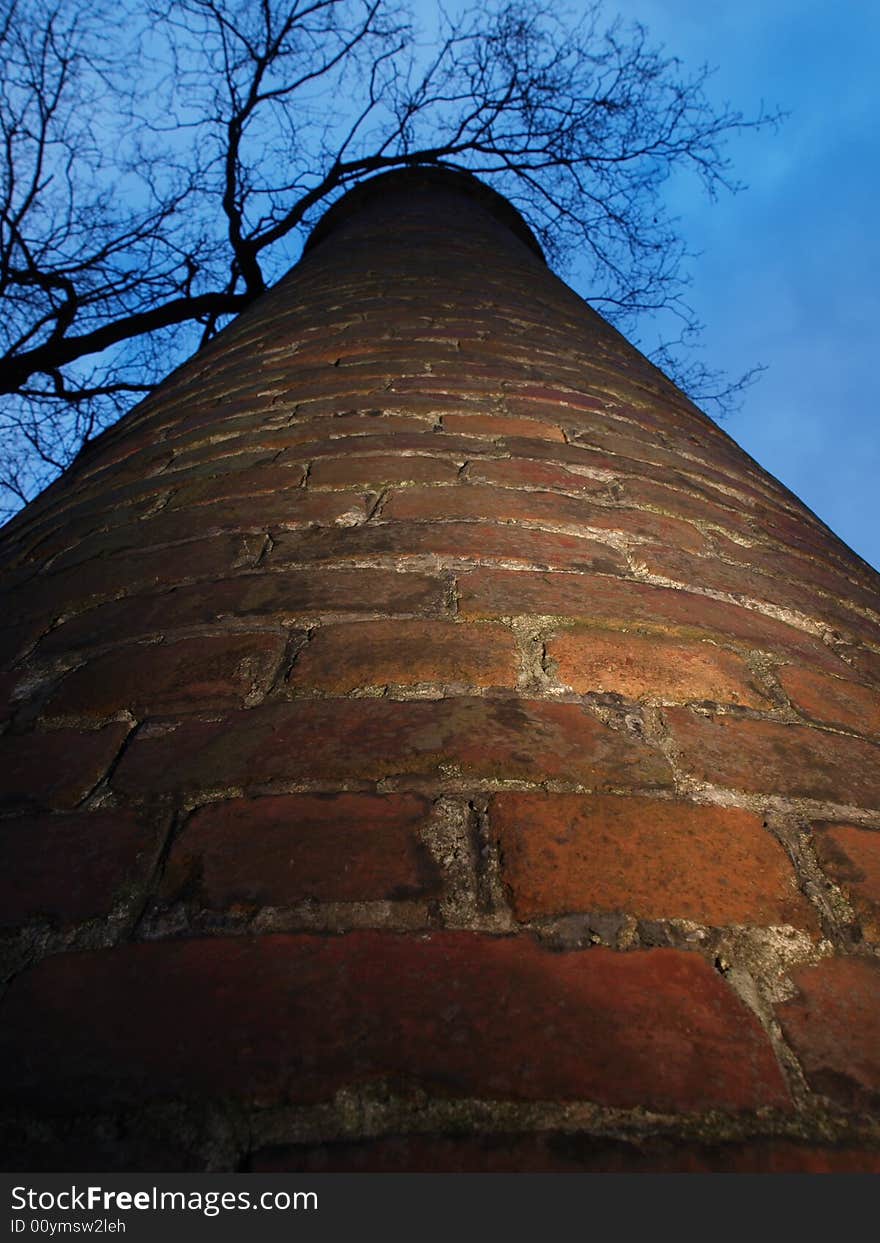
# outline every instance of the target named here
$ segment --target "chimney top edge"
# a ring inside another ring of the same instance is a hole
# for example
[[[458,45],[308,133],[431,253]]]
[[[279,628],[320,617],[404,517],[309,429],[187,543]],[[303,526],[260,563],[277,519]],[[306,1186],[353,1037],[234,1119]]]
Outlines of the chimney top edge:
[[[312,230],[304,246],[303,254],[307,254],[377,194],[383,194],[401,187],[425,188],[433,185],[456,190],[476,200],[488,211],[498,219],[545,264],[547,259],[533,232],[519,211],[501,194],[469,172],[440,165],[391,170],[357,183],[330,206]]]

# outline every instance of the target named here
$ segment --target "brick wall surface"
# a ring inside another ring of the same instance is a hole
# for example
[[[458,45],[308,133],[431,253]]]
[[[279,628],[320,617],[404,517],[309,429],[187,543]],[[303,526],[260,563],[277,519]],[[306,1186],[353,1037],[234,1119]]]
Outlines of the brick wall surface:
[[[0,1000],[5,1168],[103,1169],[880,1170],[880,579],[550,271],[512,208],[461,176],[386,177],[332,210],[294,271],[79,458],[68,472],[1,532],[4,604],[0,629],[0,910],[5,980]]]

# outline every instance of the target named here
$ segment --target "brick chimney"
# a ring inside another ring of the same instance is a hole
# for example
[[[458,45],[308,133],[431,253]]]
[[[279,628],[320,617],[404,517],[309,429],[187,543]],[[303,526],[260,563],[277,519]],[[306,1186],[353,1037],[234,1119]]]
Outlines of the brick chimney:
[[[0,843],[5,990],[0,1000],[5,1168],[283,1170],[880,1170],[880,1058],[880,579],[548,269],[528,228],[509,204],[468,176],[440,171],[386,175],[356,189],[328,212],[296,269],[94,445],[2,532]]]

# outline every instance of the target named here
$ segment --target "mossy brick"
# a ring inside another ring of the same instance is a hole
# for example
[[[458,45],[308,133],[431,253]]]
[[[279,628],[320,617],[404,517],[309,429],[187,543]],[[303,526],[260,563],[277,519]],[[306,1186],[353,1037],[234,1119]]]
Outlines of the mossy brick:
[[[66,675],[43,707],[43,717],[102,719],[126,710],[137,716],[239,705],[254,691],[264,691],[283,654],[285,641],[281,635],[269,633],[250,634],[238,632],[145,645],[133,645],[95,658]]]
[[[800,665],[788,665],[777,670],[780,684],[794,706],[805,715],[817,721],[833,724],[865,734],[880,734],[880,688],[864,686],[856,682],[831,677]]]
[[[309,699],[263,705],[210,720],[185,719],[168,732],[135,737],[114,773],[113,788],[137,797],[234,787],[255,788],[274,782],[359,780],[373,782],[393,778],[403,786],[441,780],[568,780],[599,788],[623,786],[670,786],[673,777],[667,761],[641,739],[603,724],[576,704],[521,700],[460,697],[445,700]]]
[[[880,964],[873,957],[836,957],[794,970],[791,979],[797,991],[792,998],[775,1007],[785,1037],[793,1047],[811,1088],[844,1106],[873,1112],[880,1101]]]
[[[574,627],[556,633],[546,642],[546,658],[557,682],[580,693],[615,693],[631,699],[649,698],[675,702],[705,700],[759,707],[768,707],[766,698],[759,690],[749,667],[741,657],[711,643],[642,636],[618,631],[601,631],[584,627]]]
[[[795,873],[784,851],[755,814],[738,809],[638,797],[503,792],[492,797],[489,814],[492,835],[501,848],[504,878],[517,919],[526,921],[577,912],[619,912],[646,919],[683,919],[711,925],[791,925],[815,934],[819,929],[814,911],[797,887]]]
[[[799,725],[765,720],[743,719],[726,715],[711,717],[699,715],[686,708],[672,708],[665,711],[682,770],[702,781],[739,790],[880,809],[880,746],[861,739]]]
[[[285,907],[308,901],[330,902],[397,901],[431,896],[440,889],[440,874],[420,836],[431,815],[432,802],[423,796],[358,793],[340,793],[319,795],[295,794],[208,804],[195,812],[175,839],[163,877],[160,894],[162,901],[188,900],[211,909]]]
[[[678,1111],[789,1108],[789,1097],[770,1045],[755,1017],[700,956],[666,949],[620,954],[601,949],[560,954],[538,947],[530,938],[501,938],[469,933],[431,933],[419,938],[365,930],[341,936],[286,935],[170,940],[53,956],[16,978],[0,1004],[2,1057],[18,1069],[4,1090],[8,1102],[95,1109],[138,1101],[147,1084],[154,1099],[245,1099],[261,1103],[318,1103],[344,1089],[381,1080],[417,1086],[442,1098],[486,1098],[530,1101],[587,1099],[604,1105]]]
[[[505,686],[512,689],[517,682],[518,664],[515,635],[509,628],[492,624],[457,624],[452,621],[411,620],[369,621],[323,626],[314,632],[309,642],[298,654],[289,678],[291,686],[345,695],[356,688],[387,685],[460,684],[475,687]]]
[[[539,530],[510,524],[483,522],[382,522],[337,530],[326,529],[279,534],[265,562],[268,568],[297,564],[384,558],[394,562],[409,558],[441,557],[460,562],[502,562],[531,567],[588,570],[609,574],[624,572],[626,565],[621,555],[614,547],[587,536]]]
[[[880,942],[880,830],[845,823],[815,822],[811,826],[813,833],[813,843],[819,863],[826,875],[843,889],[853,907],[865,938],[870,942]]]
[[[108,724],[99,730],[59,729],[50,731],[0,735],[0,805],[4,810],[36,808],[72,809],[87,795],[104,775],[117,754],[130,729],[127,723]]]
[[[67,926],[110,915],[116,903],[147,882],[158,855],[162,827],[143,822],[127,810],[98,810],[83,813],[29,815],[0,820],[0,922],[6,929],[33,920],[45,920],[56,926]]]
[[[171,634],[178,629],[258,619],[268,626],[323,615],[367,613],[435,615],[446,612],[446,585],[441,579],[427,574],[384,569],[312,569],[304,570],[288,569],[275,573],[246,574],[212,581],[209,589],[203,586],[183,587],[157,595],[110,602],[71,618],[46,635],[40,646],[40,655],[51,655],[93,645],[124,642],[138,638]]]

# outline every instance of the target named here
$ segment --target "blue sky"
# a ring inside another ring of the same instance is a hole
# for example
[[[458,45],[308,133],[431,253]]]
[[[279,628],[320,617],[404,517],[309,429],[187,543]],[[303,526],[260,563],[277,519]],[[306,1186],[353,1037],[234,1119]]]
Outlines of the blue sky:
[[[746,134],[730,143],[736,173],[750,188],[710,204],[689,183],[672,186],[674,207],[689,245],[700,252],[689,300],[705,325],[705,363],[737,375],[758,361],[769,369],[746,394],[742,409],[722,425],[755,459],[791,489],[863,558],[880,568],[880,442],[876,393],[880,312],[880,71],[880,4],[875,0],[742,0],[719,3],[694,0],[624,0],[606,10],[646,24],[653,41],[694,67],[704,62],[717,66],[709,96],[746,112],[776,105],[790,114],[776,133]]]

